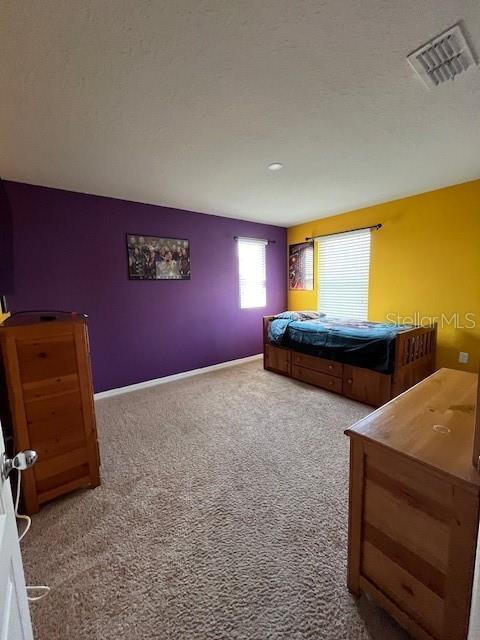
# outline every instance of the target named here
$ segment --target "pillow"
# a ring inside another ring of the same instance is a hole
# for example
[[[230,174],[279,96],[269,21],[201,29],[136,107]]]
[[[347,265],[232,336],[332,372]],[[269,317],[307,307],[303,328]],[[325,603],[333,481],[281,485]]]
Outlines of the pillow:
[[[298,321],[307,320],[318,319],[325,316],[325,313],[312,311],[287,311],[276,315],[274,319],[282,319]]]
[[[302,320],[318,319],[324,317],[325,317],[326,314],[322,312],[310,311],[302,311],[297,313],[301,314],[300,315]]]

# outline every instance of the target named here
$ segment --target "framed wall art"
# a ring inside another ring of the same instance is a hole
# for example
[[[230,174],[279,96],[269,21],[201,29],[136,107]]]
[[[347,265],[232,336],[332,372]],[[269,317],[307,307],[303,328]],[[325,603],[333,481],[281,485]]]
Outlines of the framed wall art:
[[[313,255],[314,245],[313,241],[289,245],[289,261],[288,265],[289,273],[289,290],[313,290]]]

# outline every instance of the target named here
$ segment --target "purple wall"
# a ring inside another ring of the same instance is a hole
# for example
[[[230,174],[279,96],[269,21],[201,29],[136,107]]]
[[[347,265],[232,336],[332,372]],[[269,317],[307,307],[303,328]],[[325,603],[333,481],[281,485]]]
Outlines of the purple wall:
[[[0,178],[0,295],[13,293],[14,286],[13,277],[13,249],[12,226],[11,212],[4,182]]]
[[[88,313],[95,391],[102,391],[255,354],[262,351],[261,316],[286,309],[286,232],[283,228],[232,219],[17,183],[6,182],[5,186],[12,212],[15,280],[15,294],[7,297],[11,310],[40,309],[72,310]],[[192,277],[190,281],[131,281],[127,279],[126,232],[190,239]],[[271,239],[277,242],[267,247],[267,308],[240,310],[235,235]]]

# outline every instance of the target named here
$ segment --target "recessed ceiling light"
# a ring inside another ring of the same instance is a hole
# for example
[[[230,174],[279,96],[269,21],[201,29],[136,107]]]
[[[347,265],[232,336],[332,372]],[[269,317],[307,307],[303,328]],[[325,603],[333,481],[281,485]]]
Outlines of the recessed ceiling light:
[[[269,164],[267,168],[272,171],[277,171],[283,168],[283,164],[276,162],[274,163]]]

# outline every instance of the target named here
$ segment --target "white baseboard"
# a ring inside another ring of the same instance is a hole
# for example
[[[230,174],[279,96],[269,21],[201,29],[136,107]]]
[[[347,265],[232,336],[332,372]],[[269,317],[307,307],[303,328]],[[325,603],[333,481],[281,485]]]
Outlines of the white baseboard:
[[[264,354],[258,354],[205,367],[171,375],[134,384],[123,387],[100,392],[94,394],[94,399],[97,400],[147,388],[194,376],[229,367],[239,365],[244,363],[262,358]]]

